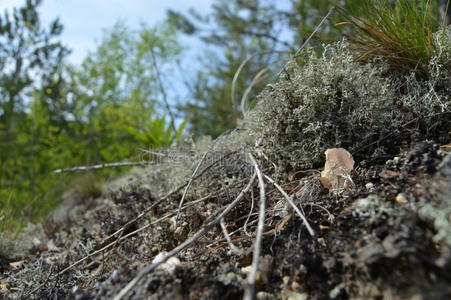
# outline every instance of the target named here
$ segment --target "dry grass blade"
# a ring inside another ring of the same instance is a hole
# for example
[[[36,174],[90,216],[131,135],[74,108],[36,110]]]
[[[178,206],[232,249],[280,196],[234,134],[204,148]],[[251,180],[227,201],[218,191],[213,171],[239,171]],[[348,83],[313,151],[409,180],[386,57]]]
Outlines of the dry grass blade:
[[[181,199],[179,203],[179,213],[178,211],[175,221],[176,223],[179,217],[180,210],[182,207],[188,191],[200,167],[205,160],[208,154],[211,150],[215,144],[217,140],[208,148],[208,149],[203,155],[201,159],[199,161],[187,184],[185,188]]]
[[[301,46],[296,52],[293,57],[295,58],[299,56],[301,52],[309,42],[316,34],[321,27],[328,18],[329,18],[336,8],[335,6],[331,8],[326,15],[315,28],[314,30],[305,41]],[[284,69],[283,67],[282,71]]]
[[[240,65],[234,75],[233,80],[232,78],[231,98],[233,108],[235,106],[235,102],[236,84],[240,74],[246,65],[254,58],[258,56],[270,54],[275,54],[279,53],[280,54],[285,54],[290,52],[284,51],[264,51],[260,52],[254,53],[245,59]]]
[[[286,193],[282,187],[276,183],[273,179],[266,175],[264,175],[267,180],[271,182],[279,191],[285,198],[287,201],[293,208],[303,221],[310,235],[313,236],[315,235],[314,231],[312,228],[304,215],[299,209],[296,205],[292,200],[290,196]]]
[[[111,242],[99,249],[88,254],[57,273],[48,277],[57,277],[62,275],[65,273],[91,257],[95,256],[117,245],[122,241],[154,225],[171,217],[181,210],[178,209],[168,213],[164,216],[145,225],[123,236],[122,237],[123,231],[120,231],[120,234],[117,239]],[[209,199],[212,195],[210,194],[204,197],[190,202],[181,208],[183,210],[205,200]],[[30,292],[24,296],[25,298],[35,292],[40,288],[45,285],[47,281],[42,284],[38,286]],[[114,236],[114,234],[106,238],[102,244],[103,244]],[[123,225],[121,229],[125,229],[126,225]]]
[[[235,107],[235,102],[236,84],[240,74],[244,68],[250,61],[256,57],[261,55],[274,54],[287,54],[291,52],[285,51],[261,51],[263,52],[258,52],[251,55],[244,60],[240,65],[235,73],[232,81],[231,96],[231,102],[233,107]],[[309,42],[316,34],[321,27],[334,11],[335,7],[332,7],[328,12],[326,16],[323,18],[303,44],[299,47],[293,56],[295,58],[297,57]],[[263,74],[259,74],[267,72],[262,70],[254,77],[254,79],[250,85],[246,90],[242,98],[241,103],[241,107],[243,107],[243,102],[245,102],[247,98],[250,91],[255,84],[258,83],[258,79],[261,78]],[[282,69],[283,70],[285,68],[286,64]]]
[[[88,259],[101,253],[111,248],[127,238],[140,232],[146,229],[151,226],[171,217],[175,212],[171,213],[173,214],[169,214],[152,222],[145,225],[140,228],[125,235],[119,237],[114,241],[97,250],[92,252],[78,260],[73,263],[67,267],[55,274],[49,277],[57,277],[62,275],[75,267]],[[31,291],[24,295],[24,299],[25,298],[34,293],[42,287],[48,282],[46,281],[35,288]]]
[[[158,201],[154,202],[151,206],[147,208],[137,216],[129,221],[123,226],[118,230],[109,236],[108,238],[110,238],[122,232],[131,225],[142,218],[152,210],[153,208],[177,193],[187,186],[189,182],[188,180],[187,182],[181,185],[175,189],[159,199]],[[205,168],[198,174],[191,179],[194,180],[200,177],[201,176],[211,168],[225,158],[237,152],[235,151],[228,153],[216,160]]]
[[[266,68],[264,68],[258,72],[249,85],[244,92],[242,97],[241,100],[241,109],[243,116],[245,116],[247,112],[245,104],[253,87],[260,82],[265,79],[265,73],[269,70],[267,66]]]

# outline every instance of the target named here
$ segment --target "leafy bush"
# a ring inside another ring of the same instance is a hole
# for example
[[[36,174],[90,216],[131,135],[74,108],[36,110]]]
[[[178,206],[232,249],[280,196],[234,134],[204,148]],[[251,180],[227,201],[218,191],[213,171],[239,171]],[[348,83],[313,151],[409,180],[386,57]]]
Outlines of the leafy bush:
[[[52,174],[53,170],[61,168],[139,159],[137,148],[153,148],[168,147],[180,138],[184,127],[184,122],[177,128],[167,124],[166,118],[158,107],[159,87],[156,83],[157,75],[152,63],[152,58],[161,63],[161,70],[168,70],[168,62],[179,54],[181,50],[177,46],[174,29],[168,26],[143,27],[138,31],[131,31],[119,23],[112,30],[107,32],[97,51],[86,58],[81,68],[65,66],[65,77],[58,91],[59,96],[55,101],[65,109],[57,110],[49,109],[48,101],[50,90],[34,90],[31,94],[25,110],[15,116],[15,130],[4,130],[0,117],[0,140],[9,142],[0,152],[0,213],[3,217],[0,221],[0,230],[15,229],[27,221],[38,219],[55,207],[64,192],[72,188],[80,201],[102,192],[100,183],[106,177],[114,177],[127,168],[98,170],[91,178],[78,178],[71,174]]]

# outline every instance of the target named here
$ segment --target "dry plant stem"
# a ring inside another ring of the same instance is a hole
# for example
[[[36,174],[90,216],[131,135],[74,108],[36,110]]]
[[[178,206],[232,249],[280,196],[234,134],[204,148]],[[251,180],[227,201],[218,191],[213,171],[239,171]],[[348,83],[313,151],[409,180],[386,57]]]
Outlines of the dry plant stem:
[[[121,234],[116,240],[97,250],[87,255],[73,263],[69,266],[54,275],[55,278],[65,273],[74,267],[78,265],[89,258],[101,253],[110,248],[118,244],[129,237],[138,233],[157,223],[158,223],[171,217],[180,210],[177,209],[154,221],[149,223],[138,229],[132,232],[131,232],[124,236],[122,236],[123,232]],[[185,205],[182,209],[183,210],[196,204],[202,201],[209,199],[213,195],[209,194],[208,196],[190,202]],[[45,285],[48,280],[46,282],[40,285],[25,296],[32,294],[40,288]],[[106,240],[110,238],[115,235],[110,235]]]
[[[93,252],[64,269],[55,275],[61,275],[73,267],[77,265],[85,260],[90,257],[94,256],[115,245],[119,243],[123,240],[144,230],[151,226],[169,218],[180,210],[175,210],[158,219],[145,225],[142,227],[132,232],[131,232],[124,236],[120,236],[119,238],[100,249]],[[182,209],[183,210],[196,204],[202,201],[209,199],[211,197],[211,193],[210,195],[186,204]]]
[[[280,192],[285,198],[287,201],[293,208],[301,218],[303,221],[309,233],[312,237],[315,235],[314,231],[312,228],[304,215],[292,200],[290,196],[285,192],[281,186],[276,183],[273,179],[266,175],[263,176],[274,185]]]
[[[171,109],[168,102],[167,95],[162,82],[161,77],[160,70],[159,70],[153,47],[150,47],[150,50],[152,58],[152,62],[154,66],[155,72],[156,70],[157,79],[163,98],[166,108],[170,117],[171,124],[174,136],[175,139],[177,135],[177,131],[175,125],[175,119]]]
[[[248,184],[232,202],[219,214],[211,221],[203,225],[203,227],[196,233],[194,235],[172,250],[164,255],[160,260],[141,269],[135,278],[128,283],[112,300],[119,300],[123,298],[145,275],[153,271],[160,265],[165,262],[171,257],[177,254],[194,243],[206,233],[232,210],[249,190],[252,186],[255,180],[256,174],[254,173],[251,178]]]
[[[235,97],[236,83],[241,72],[248,62],[252,60],[253,58],[261,55],[272,54],[276,53],[283,54],[290,53],[287,51],[260,51],[262,52],[258,52],[254,53],[245,59],[240,65],[234,75],[232,82],[231,99],[232,103],[231,103],[234,108],[235,105]]]
[[[307,205],[308,205],[321,208],[323,210],[328,214],[328,218],[331,222],[335,217],[329,210],[322,206],[317,204],[311,203],[307,203]]]
[[[259,167],[257,162],[253,156],[249,152],[249,157],[254,165],[255,171],[257,174],[259,182],[260,194],[260,201],[258,222],[257,229],[256,238],[254,244],[254,249],[252,263],[252,267],[247,277],[247,285],[245,289],[244,300],[254,300],[256,295],[255,284],[261,250],[261,246],[264,229],[265,217],[265,200],[266,194],[265,189],[265,185],[262,174]]]
[[[58,169],[53,171],[53,173],[73,172],[80,171],[86,171],[104,168],[117,167],[132,166],[147,165],[151,165],[156,164],[153,162],[117,162],[113,163],[107,163],[89,166],[80,166],[69,168]]]
[[[226,242],[225,237],[224,239],[220,239],[212,242],[205,247],[210,248],[216,245],[224,242],[225,240]],[[236,233],[244,229],[242,228],[240,228],[233,231],[228,235],[232,236],[236,234]],[[252,225],[258,221],[258,219],[256,219],[249,222],[249,225]],[[232,242],[237,240],[237,238],[234,238],[232,241]],[[252,238],[252,236],[248,236],[248,238]],[[238,239],[240,239],[239,237]]]
[[[225,223],[224,224],[224,219],[221,219],[220,221],[220,225],[222,229],[224,236],[232,252],[237,255],[241,255],[242,253],[242,251],[234,245],[227,230]]]
[[[252,60],[256,56],[275,53],[279,53],[281,54],[286,53],[290,53],[287,51],[264,51],[258,52],[253,54],[247,58],[242,62],[237,70],[234,75],[232,82],[232,90],[231,92],[232,106],[235,106],[235,95],[236,83],[239,76],[241,72],[248,62]],[[335,9],[335,7],[332,7],[327,14],[321,21],[311,34],[301,46],[294,54],[293,58],[296,58],[305,47],[311,39],[321,27],[323,24],[329,17]],[[258,78],[264,74],[260,74],[261,70],[255,77],[253,81],[248,89],[253,87],[255,84],[254,80],[258,80]],[[251,91],[246,90],[241,102],[242,108],[243,108],[245,100],[242,100],[247,98],[247,94]],[[289,62],[287,62],[278,74],[279,75],[285,69]]]
[[[253,211],[254,207],[254,200],[253,191],[251,191],[251,200],[252,198],[251,207],[249,213],[244,224],[243,229],[244,233],[248,236],[250,236],[252,235],[247,232],[247,227],[248,223]]]
[[[180,211],[195,205],[196,204],[200,202],[204,201],[208,199],[213,195],[211,194],[208,195],[202,198],[192,201],[188,203],[184,206],[167,214],[166,216],[159,219],[149,224],[148,224],[141,228],[137,230],[132,232],[132,234],[136,233],[158,222],[168,218],[168,217],[172,216],[176,213],[180,213]],[[124,232],[125,231],[121,231],[115,242],[115,248],[118,246],[123,239],[122,236]],[[108,236],[106,240],[107,240],[113,237],[114,235],[115,234]],[[127,236],[130,236],[131,234],[127,234]],[[123,226],[121,229],[124,228]]]
[[[264,68],[258,72],[244,92],[242,97],[241,100],[241,109],[244,117],[247,113],[247,110],[245,106],[246,103],[249,95],[252,89],[257,83],[261,82],[264,78],[265,73],[267,72],[269,68],[267,67]]]
[[[315,28],[313,32],[310,35],[305,41],[301,47],[297,50],[294,56],[296,58],[307,44],[310,40],[317,32],[321,27],[323,24],[329,17],[333,12],[336,8],[334,5],[328,12],[327,14],[320,22]],[[283,70],[285,68],[284,66]]]
[[[166,157],[167,155],[167,154],[159,152],[147,150],[147,149],[140,148],[136,148],[136,150],[149,154],[150,154],[161,157]]]
[[[175,221],[176,223],[179,217],[180,211],[180,210],[183,205],[185,198],[190,187],[200,167],[206,158],[211,149],[214,146],[215,142],[213,142],[213,143],[209,148],[203,155],[201,159],[199,161],[196,167],[187,184],[184,191],[181,199],[179,203],[179,211],[176,216]]]

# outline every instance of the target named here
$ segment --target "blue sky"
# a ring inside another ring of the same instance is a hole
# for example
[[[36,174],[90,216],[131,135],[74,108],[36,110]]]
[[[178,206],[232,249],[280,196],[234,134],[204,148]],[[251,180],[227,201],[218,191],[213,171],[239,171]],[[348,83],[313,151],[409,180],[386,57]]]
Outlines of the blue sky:
[[[94,51],[102,36],[102,30],[113,26],[116,21],[121,20],[132,28],[138,28],[140,23],[143,22],[152,25],[164,19],[168,8],[181,12],[187,12],[191,7],[202,13],[207,13],[214,0],[98,0],[44,0],[40,8],[41,15],[45,24],[58,17],[64,26],[64,30],[61,39],[66,46],[73,50],[69,59],[73,63],[77,64],[81,62],[89,50]],[[0,0],[0,12],[3,12],[5,8],[11,10],[12,7],[21,7],[26,0]]]

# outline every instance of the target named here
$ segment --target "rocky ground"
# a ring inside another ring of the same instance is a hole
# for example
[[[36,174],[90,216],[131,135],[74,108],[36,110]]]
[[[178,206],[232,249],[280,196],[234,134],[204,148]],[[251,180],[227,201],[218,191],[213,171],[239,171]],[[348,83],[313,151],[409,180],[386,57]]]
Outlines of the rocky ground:
[[[319,183],[317,171],[293,176],[285,181],[283,187],[303,209],[316,235],[311,237],[300,219],[286,204],[273,187],[267,187],[267,218],[257,282],[257,299],[449,299],[451,295],[451,254],[449,245],[442,240],[437,240],[437,226],[423,209],[427,204],[437,208],[451,199],[451,154],[443,147],[430,141],[414,142],[396,157],[360,162],[352,174],[354,187],[346,193],[332,195]],[[110,191],[92,201],[89,207],[71,206],[70,210],[78,210],[79,218],[57,225],[48,220],[44,225],[47,241],[36,242],[36,246],[29,255],[20,261],[2,260],[2,295],[6,298],[37,299],[111,299],[147,265],[158,255],[171,250],[201,228],[207,217],[220,207],[224,200],[212,196],[182,210],[176,225],[173,217],[180,200],[180,194],[176,194],[157,205],[144,217],[124,230],[121,242],[94,255],[86,257],[117,239],[112,234],[158,200],[151,190],[132,183],[127,187]],[[126,295],[126,299],[241,299],[251,259],[256,221],[255,209],[249,217],[250,197],[243,197],[243,203],[224,221],[236,250],[232,251],[218,225],[198,241],[146,276]],[[150,223],[154,224],[133,235],[126,235]],[[86,259],[62,273],[64,269],[81,258]],[[258,196],[258,187],[255,183],[253,193]]]

